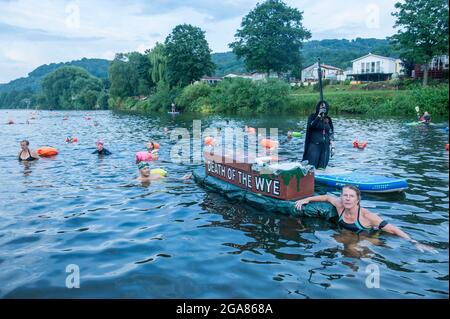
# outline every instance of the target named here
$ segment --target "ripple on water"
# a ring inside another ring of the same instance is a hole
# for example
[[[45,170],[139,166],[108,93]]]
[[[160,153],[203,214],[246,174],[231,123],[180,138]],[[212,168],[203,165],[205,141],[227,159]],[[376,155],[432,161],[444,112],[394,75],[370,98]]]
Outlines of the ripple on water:
[[[409,189],[403,194],[363,195],[362,205],[376,212],[420,241],[438,249],[438,254],[419,253],[413,245],[396,237],[380,234],[369,237],[353,236],[339,230],[333,222],[284,216],[225,200],[221,195],[208,192],[192,182],[184,183],[179,179],[198,165],[175,164],[170,161],[171,146],[176,144],[161,128],[192,127],[193,116],[185,114],[175,118],[160,116],[145,117],[100,111],[52,112],[40,111],[34,125],[11,125],[2,127],[1,147],[5,155],[0,176],[0,266],[0,296],[10,298],[326,298],[448,298],[448,156],[442,156],[442,132],[403,126],[403,120],[335,117],[338,155],[329,162],[335,168],[401,177],[408,180]],[[278,127],[282,133],[280,156],[296,161],[303,151],[304,139],[287,140],[284,136],[288,127],[304,131],[306,118],[291,117],[229,118],[229,127]],[[160,161],[150,163],[155,167],[164,167],[170,175],[167,179],[146,185],[135,182],[138,173],[134,161],[134,152],[144,149],[144,142],[150,139],[160,142]],[[43,159],[29,165],[17,162],[18,141],[28,137],[33,148],[47,144],[57,147],[61,152],[54,159]],[[65,289],[66,267],[70,264],[79,265],[83,289]],[[365,282],[369,265],[377,265],[382,275],[380,289],[367,289]],[[96,138],[102,138],[114,155],[100,159],[91,155]],[[214,115],[202,118],[202,129],[212,125],[226,127],[225,118]],[[31,112],[13,110],[6,114],[25,124]],[[368,147],[363,151],[352,149],[353,137],[369,140]],[[67,135],[78,136],[79,144],[68,144],[63,141]],[[316,188],[321,191],[339,196],[339,190]],[[87,114],[99,124],[85,120]],[[68,114],[69,121],[61,120]]]

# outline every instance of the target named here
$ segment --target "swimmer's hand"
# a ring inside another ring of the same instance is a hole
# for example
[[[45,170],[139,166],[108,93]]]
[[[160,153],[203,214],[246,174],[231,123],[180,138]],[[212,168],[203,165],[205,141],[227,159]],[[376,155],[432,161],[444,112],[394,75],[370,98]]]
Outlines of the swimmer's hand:
[[[307,199],[301,199],[303,200],[298,200],[295,204],[295,206],[297,210],[301,210],[301,209],[304,204],[308,204],[309,202],[309,200]]]
[[[423,244],[417,242],[416,244],[415,242],[415,246],[420,252],[424,253],[425,252],[429,252],[433,254],[437,254],[439,252],[436,249],[430,246]]]
[[[417,250],[418,250],[423,253],[425,252],[429,252],[435,254],[439,252],[434,248],[430,246],[423,244],[422,244],[415,240],[411,239],[410,242],[414,244]]]
[[[181,178],[185,181],[186,181],[190,179],[192,177],[192,173],[189,173],[185,175]]]

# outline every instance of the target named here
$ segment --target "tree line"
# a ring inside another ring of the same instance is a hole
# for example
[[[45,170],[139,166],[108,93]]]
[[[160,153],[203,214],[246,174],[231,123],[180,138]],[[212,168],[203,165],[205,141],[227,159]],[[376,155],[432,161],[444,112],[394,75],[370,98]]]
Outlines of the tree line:
[[[119,108],[125,103],[134,104],[128,100],[140,101],[146,98],[143,109],[152,110],[163,110],[182,94],[185,89],[203,76],[214,74],[216,65],[212,61],[211,52],[203,30],[189,24],[183,24],[175,27],[162,43],[157,44],[143,53],[136,52],[118,53],[109,66],[107,79],[101,80],[78,67],[64,66],[46,75],[42,81],[42,91],[37,98],[29,92],[23,92],[23,101],[36,103],[40,105],[56,109],[105,108],[109,106]],[[260,3],[243,18],[234,40],[229,46],[238,61],[242,62],[246,70],[269,74],[271,73],[288,74],[299,77],[301,67],[314,60],[313,55],[330,57],[326,62],[332,64],[332,57],[337,55],[326,46],[352,45],[354,47],[365,45],[363,39],[322,42],[321,46],[316,42],[312,41],[308,43],[312,53],[304,55],[304,44],[311,36],[311,32],[303,26],[303,12],[287,5],[281,0],[266,0]],[[395,27],[400,30],[380,46],[380,55],[390,50],[403,59],[408,66],[418,62],[427,65],[435,55],[448,54],[448,0],[408,0],[395,4],[396,12],[391,13],[396,17]],[[0,105],[8,101],[13,95],[6,96],[0,95]],[[425,67],[424,85],[427,85],[427,67]],[[344,56],[347,60],[354,57]]]

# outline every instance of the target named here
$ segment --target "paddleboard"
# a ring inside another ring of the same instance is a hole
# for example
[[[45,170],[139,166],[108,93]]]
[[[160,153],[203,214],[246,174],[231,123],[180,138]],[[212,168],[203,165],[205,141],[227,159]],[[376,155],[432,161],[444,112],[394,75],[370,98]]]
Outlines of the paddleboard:
[[[168,112],[168,114],[173,114],[171,115],[179,114],[179,112]]]
[[[320,170],[315,172],[315,181],[317,184],[321,184],[333,187],[341,188],[345,185],[353,185],[359,188],[361,192],[381,193],[396,192],[400,192],[408,188],[408,184],[406,180],[401,178],[388,177],[376,175],[373,175],[355,172],[339,174],[332,174],[325,171],[323,173]]]

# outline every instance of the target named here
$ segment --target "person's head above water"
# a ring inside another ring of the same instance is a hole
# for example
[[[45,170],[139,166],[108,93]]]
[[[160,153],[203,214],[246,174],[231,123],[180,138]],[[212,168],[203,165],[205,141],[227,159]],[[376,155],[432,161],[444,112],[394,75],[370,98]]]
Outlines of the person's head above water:
[[[98,151],[102,151],[104,147],[104,143],[102,139],[101,141],[100,139],[96,141],[96,148]]]
[[[347,209],[351,209],[356,206],[360,204],[361,196],[360,190],[356,187],[352,185],[344,185],[341,191],[341,199],[343,206]]]
[[[155,146],[154,142],[148,142],[147,144],[146,142],[146,147],[148,152],[150,152],[154,150],[155,150]]]
[[[20,142],[20,146],[22,150],[27,150],[29,146],[29,141],[27,140],[23,140]]]
[[[140,173],[142,177],[149,177],[150,175],[150,168],[149,164],[145,162],[142,162],[138,164],[138,168]]]

